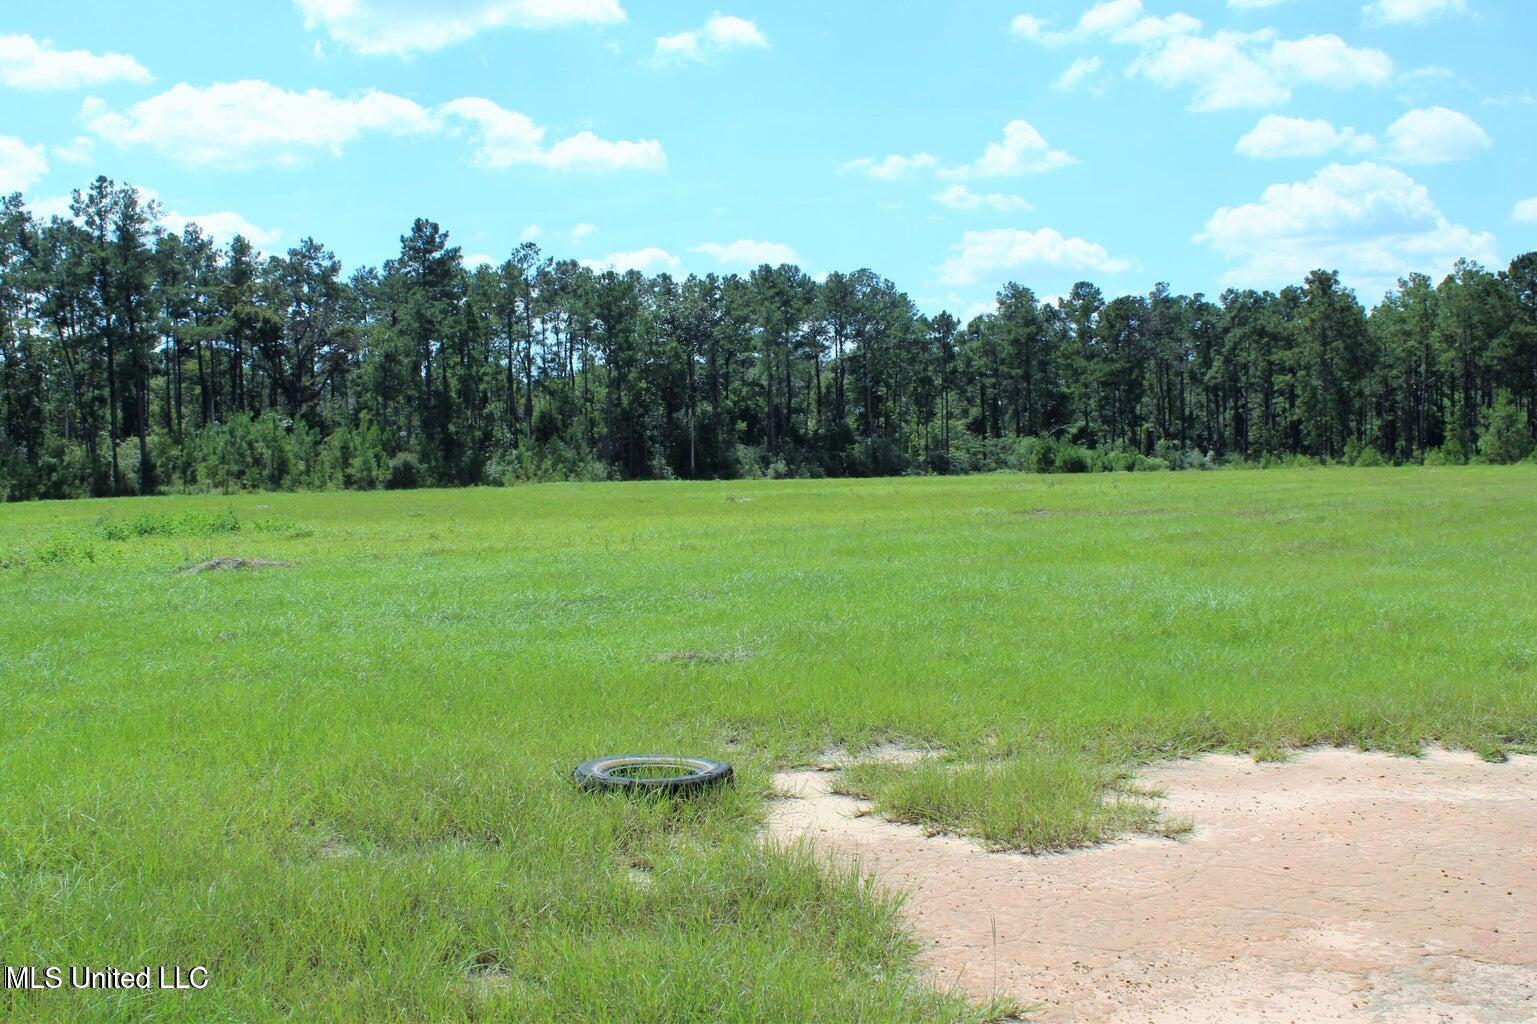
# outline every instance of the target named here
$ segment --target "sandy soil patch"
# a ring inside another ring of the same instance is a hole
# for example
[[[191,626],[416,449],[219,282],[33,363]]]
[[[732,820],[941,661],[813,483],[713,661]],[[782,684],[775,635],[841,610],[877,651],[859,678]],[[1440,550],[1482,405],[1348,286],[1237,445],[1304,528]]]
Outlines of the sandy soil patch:
[[[1537,756],[1488,765],[1469,754],[1436,751],[1419,760],[1332,750],[1307,752],[1278,765],[1223,755],[1173,763],[1142,773],[1139,784],[1165,791],[1164,813],[1193,820],[1195,831],[1182,841],[1137,837],[1087,851],[1043,856],[990,853],[961,838],[924,836],[921,830],[868,815],[867,803],[829,792],[836,774],[812,771],[778,775],[775,789],[792,796],[770,804],[769,836],[782,843],[805,838],[833,858],[855,858],[887,887],[907,894],[906,913],[925,946],[922,958],[940,980],[984,999],[997,995],[1045,1005],[1031,1020],[1124,1024],[1206,1022],[1391,1022],[1395,1024],[1496,1024],[1537,1022]]]

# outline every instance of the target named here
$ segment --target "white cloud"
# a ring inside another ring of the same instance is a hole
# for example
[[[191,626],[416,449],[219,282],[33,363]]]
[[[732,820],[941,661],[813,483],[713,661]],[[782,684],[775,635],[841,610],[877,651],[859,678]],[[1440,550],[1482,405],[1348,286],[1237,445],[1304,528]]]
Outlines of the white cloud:
[[[409,99],[373,90],[353,97],[339,97],[323,90],[289,91],[255,79],[200,87],[181,84],[117,113],[93,97],[82,106],[82,116],[89,129],[104,139],[122,145],[146,145],[166,157],[189,165],[246,167],[267,164],[292,167],[316,155],[339,156],[347,145],[368,131],[394,135],[425,134],[437,128],[431,113]]]
[[[0,135],[0,197],[14,192],[25,191],[46,174],[49,168],[43,147],[39,145],[29,145],[14,136]]]
[[[1234,150],[1242,155],[1259,159],[1289,157],[1317,157],[1339,148],[1352,152],[1368,152],[1375,148],[1376,142],[1372,136],[1360,133],[1349,127],[1337,128],[1329,121],[1322,119],[1307,119],[1271,114],[1262,117],[1251,131],[1238,140]]]
[[[1058,91],[1071,91],[1100,70],[1103,63],[1100,57],[1095,56],[1076,59],[1063,71],[1053,83],[1052,88]]]
[[[501,169],[520,164],[531,164],[556,170],[609,171],[624,169],[661,170],[667,166],[662,144],[657,140],[609,141],[584,130],[546,147],[544,140],[547,130],[522,113],[505,109],[489,99],[468,96],[445,103],[439,109],[446,115],[469,123],[477,137],[473,163],[491,169]]]
[[[1492,139],[1482,127],[1465,114],[1438,106],[1408,111],[1387,129],[1387,158],[1393,162],[1427,164],[1451,162],[1470,158],[1492,146]]]
[[[1480,101],[1480,106],[1493,107],[1524,107],[1537,106],[1537,97],[1529,89],[1519,93],[1510,93],[1485,96]]]
[[[1287,85],[1309,84],[1345,91],[1360,86],[1375,86],[1387,83],[1393,74],[1393,63],[1386,53],[1373,49],[1352,47],[1336,34],[1308,36],[1297,40],[1278,39],[1272,44],[1266,57],[1267,66]]]
[[[1143,45],[1179,35],[1198,32],[1202,25],[1198,19],[1182,13],[1162,17],[1145,14],[1142,0],[1105,0],[1088,8],[1071,30],[1053,31],[1043,19],[1029,15],[1019,15],[1011,21],[1011,32],[1041,45],[1056,46],[1102,37],[1121,44]]]
[[[1202,111],[1277,106],[1290,100],[1292,88],[1302,84],[1344,89],[1387,84],[1394,68],[1387,55],[1378,50],[1352,47],[1336,35],[1315,35],[1297,39],[1281,39],[1274,30],[1243,32],[1224,30],[1202,35],[1202,22],[1181,12],[1162,17],[1146,14],[1142,0],[1104,0],[1088,9],[1070,30],[1054,31],[1040,18],[1021,14],[1010,25],[1015,34],[1045,46],[1102,40],[1138,49],[1126,71],[1166,88],[1185,87],[1193,90],[1192,109]],[[1063,76],[1069,80],[1059,87],[1069,87],[1076,77]],[[1239,6],[1262,6],[1249,2]]]
[[[1001,212],[1024,212],[1033,209],[1032,204],[1021,196],[998,193],[976,193],[964,184],[956,184],[932,196],[935,201],[951,209],[969,211],[985,209]]]
[[[1270,185],[1257,202],[1217,210],[1193,241],[1210,246],[1234,266],[1225,274],[1224,283],[1236,286],[1276,286],[1300,281],[1311,269],[1339,269],[1346,280],[1369,296],[1384,293],[1401,276],[1413,270],[1443,271],[1461,256],[1492,263],[1497,255],[1493,236],[1451,223],[1434,204],[1427,189],[1397,169],[1369,162],[1352,165],[1330,164],[1307,181]]]
[[[1270,30],[1248,33],[1220,31],[1210,36],[1181,36],[1144,51],[1127,70],[1166,88],[1185,86],[1194,89],[1191,108],[1198,111],[1277,106],[1290,100],[1295,85],[1315,85],[1344,91],[1362,85],[1378,86],[1390,81],[1393,67],[1390,57],[1378,50],[1353,48],[1335,35],[1311,36],[1295,40],[1277,39]]]
[[[661,169],[667,163],[659,141],[608,141],[585,130],[546,146],[546,129],[526,116],[481,98],[460,98],[431,110],[403,97],[374,90],[346,98],[323,90],[289,91],[256,79],[199,87],[183,84],[117,112],[93,97],[82,106],[82,116],[90,130],[102,138],[121,145],[146,145],[170,159],[194,166],[250,167],[263,165],[296,166],[316,156],[340,156],[348,144],[369,133],[403,136],[465,131],[474,136],[476,165],[500,169],[522,163],[558,170]]]
[[[482,266],[489,267],[496,267],[496,260],[488,254],[483,253],[467,254],[463,258],[463,262],[466,267],[472,270]]]
[[[1421,24],[1445,15],[1467,13],[1466,0],[1374,0],[1362,8],[1363,17],[1369,22],[1380,25],[1393,24]]]
[[[1187,86],[1194,90],[1190,108],[1201,111],[1281,105],[1290,98],[1290,91],[1265,65],[1255,46],[1264,33],[1219,32],[1210,37],[1192,36],[1174,40],[1140,55],[1128,68],[1128,74],[1137,75],[1165,88]]]
[[[703,61],[726,50],[742,48],[766,48],[769,44],[766,37],[753,21],[743,18],[716,13],[710,17],[703,27],[656,38],[653,60],[660,64],[673,64]]]
[[[927,170],[938,166],[939,160],[933,154],[920,153],[909,156],[893,154],[880,158],[866,157],[848,161],[840,166],[841,171],[863,173],[877,179],[889,181],[901,178],[912,172]]]
[[[189,223],[196,223],[205,235],[222,244],[230,242],[236,235],[243,235],[259,250],[268,250],[279,241],[283,233],[278,229],[262,228],[236,212],[226,210],[193,215],[184,214],[172,209],[162,210],[161,223],[170,231],[180,234]]]
[[[1130,269],[1130,261],[1111,256],[1103,246],[1078,237],[1065,237],[1051,227],[1033,231],[1010,228],[965,232],[940,269],[940,280],[946,284],[958,286],[972,285],[985,276],[1027,267],[1048,267],[1113,274]]]
[[[1230,8],[1245,9],[1261,9],[1275,6],[1287,0],[1227,0],[1227,4]]]
[[[94,140],[88,136],[81,135],[74,138],[67,143],[53,145],[49,148],[55,157],[68,163],[84,163],[90,160],[94,151]]]
[[[1511,214],[1511,219],[1517,223],[1524,224],[1537,224],[1537,196],[1516,202]]]
[[[1038,130],[1025,120],[1017,119],[1005,125],[1003,141],[988,144],[980,158],[973,163],[940,171],[942,176],[953,178],[980,178],[1013,176],[1029,172],[1044,172],[1076,162],[1065,151],[1052,149]]]
[[[519,236],[520,241],[525,242],[530,242],[535,241],[543,235],[544,231],[540,225],[536,224],[532,224],[523,228]]]
[[[73,196],[68,195],[44,196],[27,202],[27,207],[37,221],[41,222],[46,221],[55,216],[67,219],[72,219],[71,205]]]
[[[577,24],[610,24],[625,21],[626,15],[618,0],[434,0],[429,4],[416,0],[295,0],[308,28],[323,30],[333,39],[359,53],[371,55],[388,54],[400,56],[433,51],[468,39],[484,31],[506,27],[525,28],[546,28]]]
[[[572,227],[569,232],[569,238],[574,243],[579,243],[594,234],[597,230],[596,226],[592,224],[583,222]]]
[[[614,270],[622,273],[632,270],[637,270],[646,274],[652,274],[664,271],[669,272],[678,272],[683,267],[680,259],[663,249],[656,247],[649,247],[638,250],[625,252],[614,252],[595,260],[582,260],[583,264],[594,270]]]
[[[743,239],[728,243],[702,243],[691,250],[707,255],[724,265],[746,268],[755,268],[762,265],[798,264],[802,261],[795,250],[787,244]]]
[[[147,82],[153,79],[148,70],[130,56],[114,53],[96,54],[83,50],[64,51],[56,49],[50,40],[35,40],[31,35],[0,35],[0,83],[13,88],[39,90],[83,88],[118,81]]]

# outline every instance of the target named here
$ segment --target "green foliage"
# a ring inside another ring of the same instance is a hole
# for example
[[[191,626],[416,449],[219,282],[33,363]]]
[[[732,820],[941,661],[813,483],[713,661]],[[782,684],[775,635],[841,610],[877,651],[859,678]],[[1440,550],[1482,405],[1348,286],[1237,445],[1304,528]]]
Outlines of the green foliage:
[[[155,536],[178,537],[201,537],[238,531],[241,526],[232,507],[217,511],[181,510],[174,512],[139,512],[124,520],[101,519],[96,525],[96,534],[105,540],[118,541]]]
[[[1508,395],[1502,393],[1487,415],[1487,422],[1479,441],[1479,451],[1488,462],[1499,465],[1519,462],[1534,452],[1532,436],[1525,413]]]
[[[162,233],[145,194],[103,177],[79,192],[73,218],[38,219],[19,196],[0,198],[0,500],[201,491],[359,490],[603,479],[811,478],[1006,471],[1041,473],[1207,469],[1306,458],[1325,464],[1356,464],[1370,448],[1395,465],[1422,461],[1519,461],[1522,428],[1508,408],[1482,408],[1496,394],[1531,418],[1537,405],[1537,254],[1522,255],[1500,274],[1463,260],[1440,282],[1412,273],[1369,311],[1336,273],[1321,269],[1279,292],[1227,291],[1214,300],[1157,285],[1146,295],[1108,296],[1086,281],[1048,304],[1022,282],[1004,282],[991,310],[963,324],[947,312],[928,316],[892,282],[867,269],[813,279],[797,266],[763,266],[745,275],[671,277],[598,271],[520,244],[497,266],[469,267],[440,224],[413,219],[395,257],[344,278],[337,257],[312,237],[265,258],[243,238],[218,247],[194,225]]]
[[[421,485],[424,475],[419,460],[412,452],[402,452],[395,455],[390,462],[388,476],[384,486],[393,490],[413,489]]]

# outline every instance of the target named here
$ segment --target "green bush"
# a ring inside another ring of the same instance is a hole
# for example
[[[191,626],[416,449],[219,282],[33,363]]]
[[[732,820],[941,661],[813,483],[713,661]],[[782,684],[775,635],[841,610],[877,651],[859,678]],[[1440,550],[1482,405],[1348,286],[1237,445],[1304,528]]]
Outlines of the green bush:
[[[1485,428],[1478,442],[1478,450],[1487,461],[1494,464],[1512,464],[1520,461],[1533,452],[1533,441],[1525,416],[1517,403],[1513,402],[1507,394],[1501,394],[1487,416]]]
[[[401,451],[390,460],[388,478],[385,485],[389,490],[412,489],[420,486],[423,476],[421,465],[414,453]]]
[[[1354,466],[1369,468],[1382,467],[1388,465],[1387,461],[1375,447],[1369,445],[1362,448],[1354,461]]]
[[[1070,443],[1058,443],[1056,447],[1054,459],[1056,471],[1063,473],[1082,473],[1089,472],[1092,468],[1088,451],[1080,446]]]

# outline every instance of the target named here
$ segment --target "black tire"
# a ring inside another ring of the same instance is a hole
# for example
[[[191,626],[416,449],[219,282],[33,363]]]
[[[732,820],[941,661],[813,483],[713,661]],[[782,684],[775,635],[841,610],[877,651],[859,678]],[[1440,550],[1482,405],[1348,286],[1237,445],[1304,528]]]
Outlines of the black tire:
[[[589,760],[573,769],[573,780],[583,790],[657,794],[664,795],[688,795],[721,785],[731,779],[733,772],[731,765],[710,759],[685,756],[639,755],[615,755]]]

